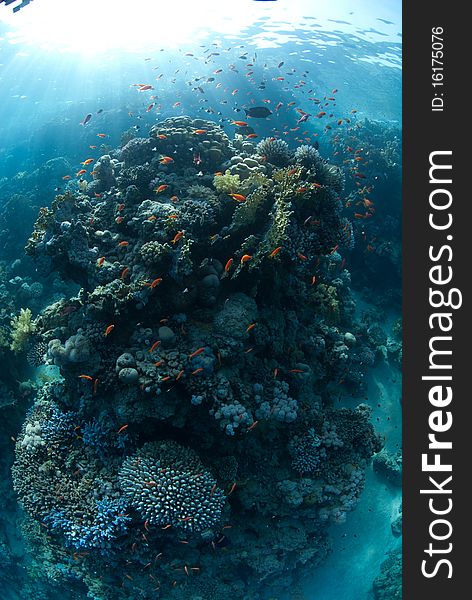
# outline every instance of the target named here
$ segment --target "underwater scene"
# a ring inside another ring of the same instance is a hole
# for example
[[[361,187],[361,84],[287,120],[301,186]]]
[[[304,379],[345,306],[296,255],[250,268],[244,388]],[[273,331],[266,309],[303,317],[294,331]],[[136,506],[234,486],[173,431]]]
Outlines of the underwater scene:
[[[401,371],[402,349],[401,294],[401,2],[364,0],[184,1],[40,0],[0,2],[0,474],[0,600],[399,600],[401,596]]]

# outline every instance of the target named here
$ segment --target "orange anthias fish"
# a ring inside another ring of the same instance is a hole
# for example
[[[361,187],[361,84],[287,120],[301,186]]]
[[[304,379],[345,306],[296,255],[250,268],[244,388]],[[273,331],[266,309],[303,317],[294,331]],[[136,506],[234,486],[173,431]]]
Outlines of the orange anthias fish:
[[[274,257],[282,250],[282,246],[280,246],[276,248],[269,254],[269,258],[273,258]]]
[[[162,164],[166,165],[171,163],[175,161],[174,160],[173,158],[168,156],[164,156],[158,161]]]
[[[118,246],[121,247],[125,247],[129,245],[129,242],[127,241],[123,241],[119,242]]]
[[[159,284],[162,280],[162,278],[160,277],[158,277],[151,282],[150,287],[152,289],[153,289],[159,285]]]
[[[92,377],[88,375],[79,375],[78,377],[82,379],[88,380],[89,381],[93,381],[93,377]]]
[[[200,347],[189,355],[189,359],[195,358],[194,357],[199,355],[205,351],[205,347]]]
[[[252,256],[247,254],[246,254],[241,257],[240,263],[243,264],[248,261],[252,259]]]
[[[232,198],[238,202],[242,202],[246,201],[246,196],[242,195],[243,194],[231,193],[233,194],[229,194]]]
[[[149,348],[148,352],[151,353],[161,344],[161,340],[157,340],[157,341],[153,343],[151,347]]]
[[[117,434],[119,434],[128,428],[129,426],[130,425],[126,424],[119,428],[119,431],[118,429]]]
[[[84,169],[79,170],[76,174],[76,176],[80,176],[86,173],[87,171]]]
[[[67,180],[66,181],[71,179],[71,176],[70,175],[66,175],[62,177],[63,180]]]
[[[249,333],[256,325],[256,323],[253,323],[249,325],[246,330],[246,333]]]
[[[258,138],[258,135],[254,133],[251,133],[246,136],[247,139],[253,139]]]
[[[208,130],[202,129],[195,129],[193,133],[197,135],[203,135],[208,132],[206,131]]]
[[[171,242],[171,243],[175,244],[183,237],[184,233],[184,231],[178,231]]]
[[[231,258],[226,262],[224,269],[224,270],[227,274],[230,270],[234,260],[235,259]]]
[[[102,264],[103,264],[105,260],[105,256],[100,257],[97,261],[97,266],[102,266]]]
[[[166,190],[169,186],[167,184],[163,184],[159,186],[154,190],[156,193],[160,193]]]
[[[104,333],[105,338],[106,337],[112,332],[115,327],[115,325],[114,324],[110,324],[106,329]]]
[[[95,160],[92,158],[88,158],[90,159],[87,159],[81,163],[81,164],[85,166],[92,163]]]
[[[129,267],[125,267],[122,272],[120,276],[120,277],[123,281],[127,276],[129,273]]]
[[[107,134],[103,133],[99,133],[98,132],[97,137],[102,138],[106,138],[107,136]]]
[[[232,124],[237,126],[240,127],[247,127],[248,125],[248,123],[243,121],[232,121]]]

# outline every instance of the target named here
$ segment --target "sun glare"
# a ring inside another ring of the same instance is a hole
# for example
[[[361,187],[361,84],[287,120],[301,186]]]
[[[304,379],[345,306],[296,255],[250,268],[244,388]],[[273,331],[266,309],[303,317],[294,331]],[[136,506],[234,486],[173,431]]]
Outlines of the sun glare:
[[[368,0],[365,6],[361,5],[348,13],[349,22],[332,20],[349,0],[337,0],[332,4],[307,0],[283,0],[267,3],[248,0],[39,0],[15,14],[1,6],[0,21],[10,29],[5,35],[9,43],[60,52],[69,52],[91,55],[103,52],[117,51],[134,52],[151,52],[162,48],[191,47],[219,36],[227,38],[228,42],[240,39],[245,30],[262,17],[265,24],[258,37],[249,32],[246,41],[260,47],[276,46],[284,43],[291,32],[304,25],[310,25],[314,22],[302,24],[306,17],[316,20],[317,27],[326,26],[341,31],[356,32],[359,36],[374,39],[379,22],[374,17],[392,18],[391,0],[387,0],[379,7],[376,3],[375,13],[365,9],[377,0]],[[382,33],[381,41],[397,41],[396,29]]]
[[[175,1],[167,0],[82,0],[78,2],[71,0],[41,0],[16,14],[2,14],[2,20],[13,29],[7,36],[11,43],[29,44],[45,49],[93,54],[113,50],[123,50],[129,52],[140,52],[161,47],[174,47],[180,44],[192,44],[204,38],[207,31],[219,32],[223,35],[230,34],[250,24],[261,13],[261,9],[248,0],[237,5],[245,11],[231,9],[232,3],[219,0],[180,0]]]

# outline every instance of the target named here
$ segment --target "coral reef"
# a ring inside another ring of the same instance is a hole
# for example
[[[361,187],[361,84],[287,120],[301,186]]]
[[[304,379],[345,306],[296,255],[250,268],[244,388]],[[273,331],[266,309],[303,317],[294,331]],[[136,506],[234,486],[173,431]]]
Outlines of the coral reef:
[[[375,580],[373,584],[374,600],[401,600],[402,596],[402,557],[401,552],[392,553],[392,554],[382,565],[380,574]]]
[[[42,208],[25,250],[46,277],[60,276],[81,289],[40,309],[29,344],[32,365],[43,361],[60,372],[60,379],[42,384],[15,444],[14,486],[31,523],[39,525],[42,536],[34,536],[37,551],[58,577],[80,582],[91,598],[110,599],[154,599],[157,590],[165,598],[257,598],[287,590],[327,556],[330,524],[342,522],[358,502],[363,489],[365,468],[382,445],[370,422],[371,413],[364,403],[353,409],[333,408],[339,392],[365,395],[365,373],[386,341],[371,323],[357,321],[348,272],[340,253],[349,243],[350,221],[343,217],[338,195],[344,183],[342,172],[308,146],[292,152],[282,140],[265,139],[256,146],[237,137],[231,141],[219,125],[207,120],[178,117],[155,123],[146,139],[125,135],[121,149],[109,148],[95,163],[92,183],[58,195],[47,210]]]
[[[191,166],[196,164],[206,170],[216,170],[221,164],[231,156],[230,140],[221,127],[212,121],[200,119],[192,119],[186,116],[167,119],[154,125],[150,131],[150,137],[156,141],[158,151],[165,155],[172,157],[178,166]],[[205,131],[204,135],[197,135],[196,131]]]

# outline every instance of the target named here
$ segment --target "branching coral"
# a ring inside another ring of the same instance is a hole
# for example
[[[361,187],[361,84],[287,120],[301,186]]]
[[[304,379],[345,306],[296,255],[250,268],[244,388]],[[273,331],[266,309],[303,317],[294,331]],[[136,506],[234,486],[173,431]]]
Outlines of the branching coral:
[[[221,514],[225,501],[222,490],[217,487],[216,481],[205,468],[196,454],[190,449],[171,442],[147,443],[138,453],[126,459],[120,472],[120,483],[129,506],[138,511],[143,521],[147,520],[150,524],[166,526],[170,525],[178,529],[193,533],[198,533],[216,526],[221,520]]]
[[[300,473],[314,473],[319,467],[323,459],[326,458],[326,453],[322,447],[322,440],[315,432],[312,427],[304,436],[296,436],[290,441],[289,450],[292,457],[292,468]]]
[[[268,206],[268,188],[266,181],[262,180],[261,184],[251,193],[247,197],[245,202],[238,204],[233,214],[232,222],[230,226],[230,231],[235,232],[252,224],[258,221],[259,217],[261,217],[264,210],[266,210]]]
[[[279,167],[285,166],[288,162],[291,155],[288,144],[284,140],[271,138],[265,138],[259,142],[256,148],[257,153],[262,156],[265,156],[268,162]]]
[[[318,151],[315,147],[308,145],[301,145],[295,150],[294,157],[295,162],[302,165],[307,168],[314,167],[322,160],[320,155]]]
[[[228,169],[224,174],[220,175],[216,175],[213,180],[213,184],[218,193],[222,193],[229,194],[238,192],[241,184],[239,175],[232,175]]]

